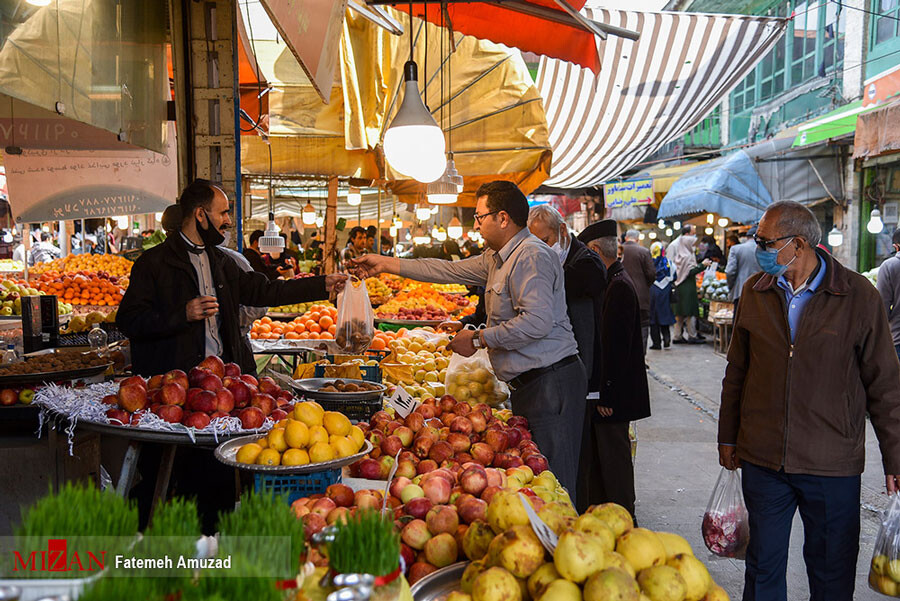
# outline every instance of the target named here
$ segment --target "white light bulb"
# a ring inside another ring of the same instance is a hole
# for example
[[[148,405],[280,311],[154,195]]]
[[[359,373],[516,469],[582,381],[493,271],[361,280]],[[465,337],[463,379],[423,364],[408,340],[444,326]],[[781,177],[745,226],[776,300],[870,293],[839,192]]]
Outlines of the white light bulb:
[[[437,226],[438,225],[434,225],[431,230],[431,236],[434,238],[438,238],[439,230]]]
[[[431,238],[428,236],[415,236],[413,239],[414,244],[419,245],[423,245],[428,244],[431,242]]]
[[[423,221],[429,219],[432,214],[430,208],[424,206],[422,207],[417,207],[415,213],[416,217],[419,221]]]
[[[707,223],[711,225],[714,223],[715,219],[714,215],[712,213],[708,213],[706,217],[706,219]]]
[[[673,224],[673,228],[676,230],[680,230],[682,226],[681,222],[679,221],[675,221]]]
[[[359,188],[354,187],[350,187],[347,196],[347,201],[348,205],[353,206],[359,206],[361,203],[361,194]]]
[[[52,1],[53,0],[26,0],[27,4],[37,7],[41,7],[50,5]]]
[[[324,225],[324,217],[320,216],[317,216],[315,221],[315,225],[319,228],[323,227]]]
[[[725,217],[720,217],[717,222],[719,226],[719,227],[724,228],[728,226],[729,224],[729,219]]]
[[[398,231],[397,227],[393,226],[392,225],[389,229],[389,235],[394,239],[397,235]]]
[[[128,228],[129,223],[128,218],[127,216],[119,216],[121,217],[117,217],[117,224],[119,228],[120,229],[124,229]]]
[[[411,240],[411,236],[410,233],[406,232],[408,233],[405,236],[405,240],[407,241]]]
[[[156,221],[161,221],[163,214],[162,212],[156,212],[154,215]]]
[[[657,233],[654,231],[650,231],[648,235],[649,238],[652,239],[656,239],[657,237]]]
[[[642,240],[644,240],[646,237],[644,233],[640,233],[639,235],[639,239]]]
[[[673,229],[671,228],[667,228],[665,232],[665,234],[667,237],[671,237],[673,234]]]
[[[449,223],[447,229],[447,233],[451,239],[460,239],[463,234],[463,228],[461,223],[458,218],[454,216]]]
[[[439,228],[434,236],[439,242],[443,242],[447,240],[448,236],[447,232],[442,228]]]
[[[867,232],[874,234],[878,234],[882,232],[884,228],[884,225],[882,220],[880,211],[877,209],[872,209],[869,222],[867,224]]]
[[[706,235],[712,235],[714,232],[714,228],[710,227],[706,227],[705,230],[704,229]]]
[[[316,213],[315,209],[309,201],[304,207],[302,213],[302,222],[306,225],[312,225],[316,223]]]
[[[664,229],[665,227],[665,221],[661,219],[658,221],[658,225],[659,229]]]
[[[837,247],[843,244],[843,235],[841,231],[835,226],[829,233],[827,238],[828,244],[832,247]]]
[[[433,207],[430,209],[431,215],[436,215],[439,211],[439,207]]]

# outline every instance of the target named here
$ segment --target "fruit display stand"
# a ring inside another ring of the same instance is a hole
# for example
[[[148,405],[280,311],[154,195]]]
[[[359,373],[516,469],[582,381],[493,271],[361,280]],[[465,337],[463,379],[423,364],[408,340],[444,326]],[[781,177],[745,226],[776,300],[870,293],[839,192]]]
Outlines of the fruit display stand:
[[[300,340],[294,340],[284,339],[272,340],[250,339],[251,349],[255,355],[268,355],[275,356],[291,368],[292,374],[298,364],[303,362],[311,353],[322,356],[329,354],[336,354],[340,352],[334,340],[316,340],[312,339]]]

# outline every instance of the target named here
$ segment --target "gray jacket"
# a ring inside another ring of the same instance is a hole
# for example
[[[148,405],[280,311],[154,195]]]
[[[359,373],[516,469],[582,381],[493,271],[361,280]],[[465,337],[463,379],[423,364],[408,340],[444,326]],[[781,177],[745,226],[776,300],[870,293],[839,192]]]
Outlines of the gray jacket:
[[[894,345],[900,345],[900,252],[883,261],[877,274],[877,288],[885,305]]]
[[[725,270],[727,283],[730,290],[729,295],[732,300],[737,300],[740,296],[744,283],[753,275],[761,270],[755,255],[756,244],[752,239],[745,242],[732,246],[729,253]]]

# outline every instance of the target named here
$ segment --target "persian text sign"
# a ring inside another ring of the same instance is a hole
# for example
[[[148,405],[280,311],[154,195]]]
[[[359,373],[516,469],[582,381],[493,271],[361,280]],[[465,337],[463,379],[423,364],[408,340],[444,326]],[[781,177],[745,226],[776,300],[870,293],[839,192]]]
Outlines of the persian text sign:
[[[610,208],[615,208],[626,207],[634,205],[648,205],[652,203],[654,199],[653,184],[652,178],[644,178],[604,184],[605,207]]]
[[[101,150],[79,151],[36,149],[26,149],[20,154],[4,154],[3,160],[6,166],[10,206],[17,223],[24,223],[74,219],[97,218],[160,212],[172,203],[177,196],[177,164],[175,158],[174,135],[170,135],[168,153],[164,155],[147,150]]]

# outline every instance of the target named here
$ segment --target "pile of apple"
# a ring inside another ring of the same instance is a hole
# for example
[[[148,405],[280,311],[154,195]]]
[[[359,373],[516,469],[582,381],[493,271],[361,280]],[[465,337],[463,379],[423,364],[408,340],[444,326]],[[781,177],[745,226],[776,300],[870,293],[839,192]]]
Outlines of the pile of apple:
[[[529,431],[527,419],[521,416],[511,416],[504,422],[486,403],[473,406],[445,394],[438,400],[431,398],[426,400],[403,420],[393,418],[383,410],[373,415],[369,424],[360,423],[374,447],[368,457],[351,465],[351,476],[369,479],[386,479],[397,457],[397,475],[411,479],[442,467],[450,467],[472,462],[485,466],[507,469],[527,465],[536,475],[548,469],[548,460],[540,452]]]
[[[0,390],[0,406],[9,406],[17,404],[23,404],[27,405],[31,403],[35,395],[35,390],[32,388],[23,388],[21,389],[8,388]]]
[[[244,429],[253,430],[262,427],[267,416],[277,422],[287,417],[293,401],[293,393],[281,389],[270,377],[257,378],[248,374],[242,374],[239,366],[234,363],[225,364],[218,356],[209,356],[187,373],[178,369],[146,379],[134,375],[121,381],[117,394],[104,397],[101,402],[115,406],[106,412],[109,423],[117,425],[136,425],[148,410],[168,423],[176,423],[202,430],[217,418],[230,417],[239,418]]]

